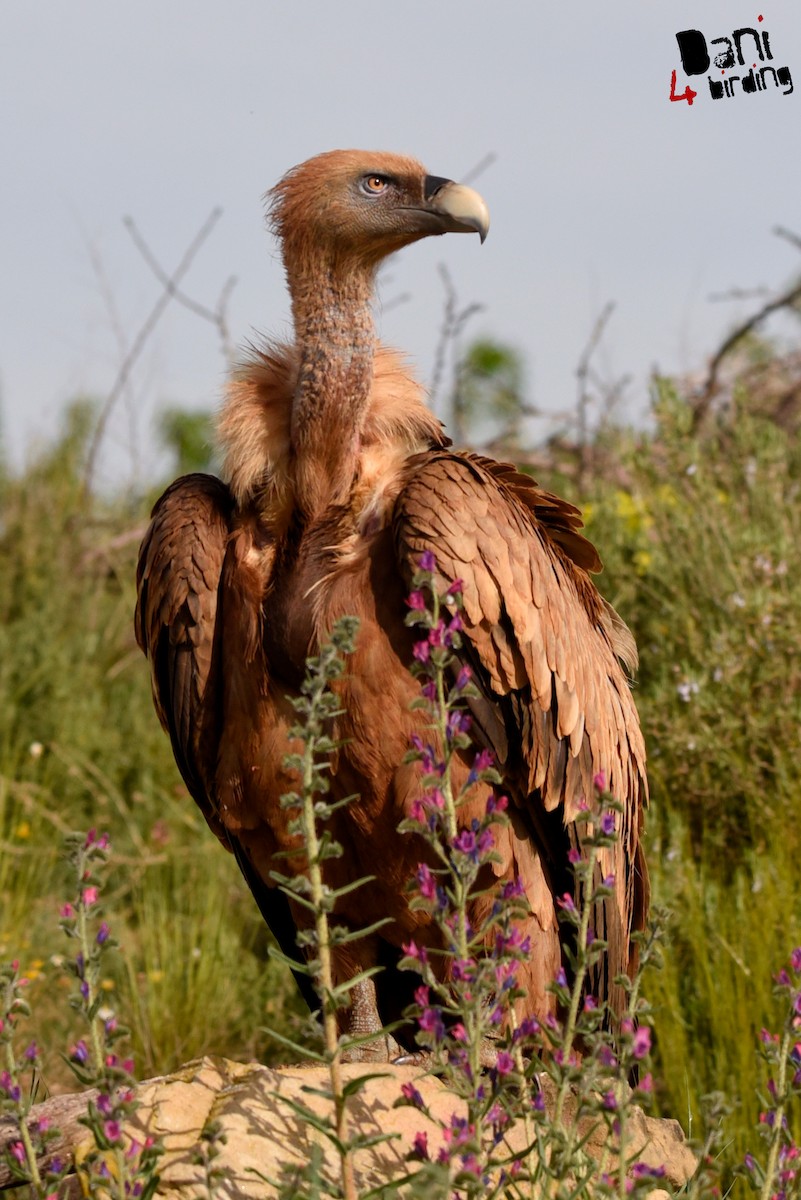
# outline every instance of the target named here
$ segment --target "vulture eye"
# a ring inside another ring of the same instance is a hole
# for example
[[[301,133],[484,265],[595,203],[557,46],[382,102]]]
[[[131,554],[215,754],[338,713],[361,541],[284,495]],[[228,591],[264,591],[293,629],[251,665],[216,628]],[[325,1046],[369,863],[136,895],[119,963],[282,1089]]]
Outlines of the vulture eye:
[[[388,187],[390,182],[388,178],[379,174],[374,173],[364,176],[361,183],[362,189],[366,194],[375,195],[383,193]]]

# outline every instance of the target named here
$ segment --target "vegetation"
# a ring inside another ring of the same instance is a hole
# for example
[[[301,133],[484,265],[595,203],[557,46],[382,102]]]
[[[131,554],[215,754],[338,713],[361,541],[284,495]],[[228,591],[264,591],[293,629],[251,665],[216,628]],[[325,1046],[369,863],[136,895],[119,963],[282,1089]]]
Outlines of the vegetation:
[[[732,1159],[743,1158],[761,1107],[754,1045],[774,1021],[770,979],[801,939],[797,865],[801,838],[801,757],[799,753],[801,612],[795,585],[801,574],[801,450],[770,415],[736,393],[728,411],[697,428],[690,405],[666,382],[656,387],[653,428],[645,435],[602,430],[583,478],[588,530],[606,561],[601,587],[633,628],[642,654],[636,693],[649,747],[652,797],[647,840],[655,898],[672,911],[664,968],[644,983],[653,1014],[657,1104],[698,1135],[702,1096],[723,1089],[736,1105],[724,1123]],[[64,1087],[70,1078],[57,1052],[67,1042],[65,1008],[50,977],[65,949],[54,920],[69,877],[60,857],[63,834],[79,827],[109,830],[114,848],[107,903],[125,962],[97,980],[130,1030],[139,1075],[162,1073],[204,1051],[278,1062],[286,1052],[263,1031],[266,1025],[297,1039],[303,1016],[287,969],[267,959],[267,933],[231,858],[222,851],[185,792],[152,709],[146,666],[132,640],[133,567],[149,504],[145,497],[88,498],[82,485],[93,414],[82,404],[68,412],[60,435],[21,475],[0,467],[0,959],[20,957],[19,974],[28,978],[40,1091]],[[574,485],[553,475],[545,484],[575,496]]]

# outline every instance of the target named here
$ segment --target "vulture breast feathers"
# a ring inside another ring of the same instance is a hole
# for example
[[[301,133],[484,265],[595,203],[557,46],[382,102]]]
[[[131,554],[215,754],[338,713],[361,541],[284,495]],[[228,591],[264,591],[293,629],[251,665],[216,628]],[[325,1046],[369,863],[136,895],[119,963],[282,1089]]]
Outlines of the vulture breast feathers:
[[[427,174],[415,160],[357,151],[334,151],[294,168],[271,193],[271,217],[282,248],[293,313],[294,341],[252,351],[231,382],[219,423],[225,482],[200,474],[178,479],[157,502],[140,553],[135,633],[151,665],[154,702],[187,787],[219,839],[235,856],[265,918],[285,952],[295,954],[294,931],[308,919],[271,884],[271,870],[303,870],[302,858],[275,858],[295,844],[279,799],[298,782],[284,762],[304,665],[343,614],[360,618],[357,646],[339,688],[342,709],[334,735],[343,742],[332,766],[333,797],[360,797],[336,812],[334,833],[345,854],[326,863],[331,887],[372,874],[372,882],[342,898],[336,917],[356,930],[387,916],[392,923],[337,950],[335,969],[342,980],[376,964],[386,968],[353,1002],[344,1026],[364,1032],[398,1016],[415,988],[413,977],[394,970],[406,940],[436,946],[436,929],[408,903],[406,887],[427,853],[419,838],[396,830],[421,793],[419,764],[404,761],[423,717],[411,707],[420,687],[410,670],[414,637],[404,622],[407,595],[423,551],[433,551],[442,587],[463,581],[463,655],[479,690],[470,702],[475,746],[492,750],[510,800],[510,822],[498,836],[498,883],[520,878],[529,904],[530,956],[520,974],[523,1012],[543,1018],[555,1005],[547,986],[564,962],[555,901],[573,887],[568,854],[581,843],[580,806],[595,804],[594,779],[601,773],[622,807],[618,842],[601,856],[597,871],[615,883],[593,918],[597,934],[609,943],[591,985],[617,1008],[623,999],[614,977],[634,965],[631,934],[645,923],[649,890],[640,839],[646,790],[643,740],[624,668],[636,660],[633,639],[589,578],[601,566],[595,550],[581,534],[580,512],[508,464],[452,449],[400,356],[376,343],[371,312],[375,270],[383,257],[418,238],[448,232],[487,232],[487,206],[473,190]],[[484,808],[486,791],[459,811],[466,825]],[[467,758],[453,767],[457,787],[470,770]]]

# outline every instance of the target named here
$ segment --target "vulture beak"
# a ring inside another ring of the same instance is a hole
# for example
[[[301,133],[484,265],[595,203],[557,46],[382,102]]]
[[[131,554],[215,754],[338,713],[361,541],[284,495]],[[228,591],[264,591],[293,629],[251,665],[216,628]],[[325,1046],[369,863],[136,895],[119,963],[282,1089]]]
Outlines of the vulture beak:
[[[424,195],[431,211],[443,219],[445,232],[478,232],[483,243],[488,233],[490,220],[488,207],[479,193],[468,187],[444,178],[429,175],[424,178]]]

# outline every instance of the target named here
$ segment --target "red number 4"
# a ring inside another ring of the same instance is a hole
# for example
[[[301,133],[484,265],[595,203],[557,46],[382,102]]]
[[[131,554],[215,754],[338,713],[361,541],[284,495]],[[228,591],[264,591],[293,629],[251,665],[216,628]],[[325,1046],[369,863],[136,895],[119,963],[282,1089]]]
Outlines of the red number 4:
[[[694,100],[698,93],[692,89],[689,84],[681,94],[676,94],[675,90],[676,86],[676,78],[677,74],[675,68],[672,72],[671,80],[670,101],[679,101],[686,100],[691,107]]]

